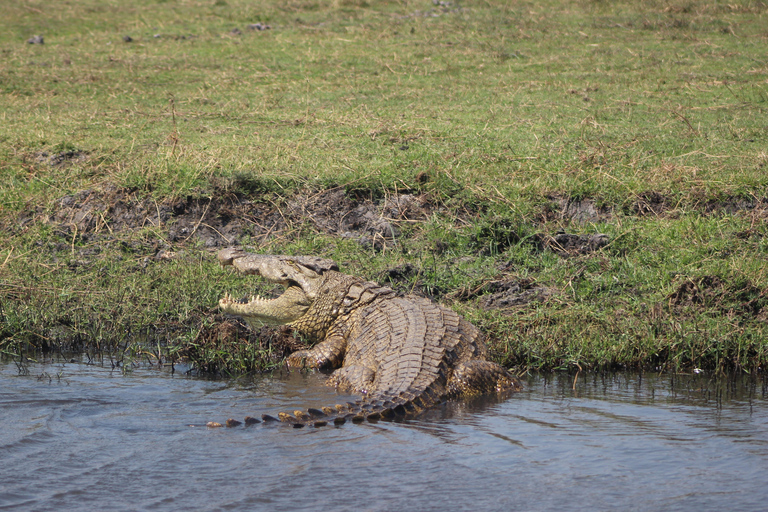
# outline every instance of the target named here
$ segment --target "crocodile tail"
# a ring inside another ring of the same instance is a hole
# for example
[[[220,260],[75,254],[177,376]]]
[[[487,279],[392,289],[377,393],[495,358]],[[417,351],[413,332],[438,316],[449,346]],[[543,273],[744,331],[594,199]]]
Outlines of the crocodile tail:
[[[292,413],[280,412],[277,418],[269,415],[262,415],[263,422],[274,422],[278,421],[290,424],[297,428],[308,426],[322,427],[328,425],[340,425],[347,422],[360,423],[366,421],[395,421],[412,417],[443,399],[440,393],[434,392],[429,388],[418,393],[406,391],[396,394],[384,393],[356,401],[318,409],[310,408],[304,411],[298,409]]]

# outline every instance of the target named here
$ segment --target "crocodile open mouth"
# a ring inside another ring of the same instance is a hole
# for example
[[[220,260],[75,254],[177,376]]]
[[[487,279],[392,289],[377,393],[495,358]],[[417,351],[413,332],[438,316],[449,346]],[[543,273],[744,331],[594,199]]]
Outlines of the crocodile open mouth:
[[[236,299],[227,293],[218,303],[224,312],[242,317],[250,323],[274,325],[283,325],[288,324],[302,317],[311,305],[311,301],[299,286],[289,284],[283,294],[273,299],[268,299],[256,296],[244,297]]]

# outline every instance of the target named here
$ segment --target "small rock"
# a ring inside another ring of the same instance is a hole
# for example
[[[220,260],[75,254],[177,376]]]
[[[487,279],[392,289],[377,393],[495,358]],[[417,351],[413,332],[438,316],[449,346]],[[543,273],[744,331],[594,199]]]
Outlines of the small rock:
[[[242,33],[242,32],[239,28],[235,28],[230,31],[230,34],[237,35],[241,35]]]
[[[211,421],[211,422],[206,423],[206,427],[213,428],[220,428],[224,426],[220,423]]]
[[[131,36],[127,35],[123,36],[123,41],[127,43],[133,42],[133,38]]]
[[[173,259],[177,256],[174,252],[161,249],[157,252],[155,256],[155,260],[171,260]]]
[[[231,418],[226,420],[226,427],[230,428],[239,426],[243,423],[239,421]]]
[[[536,286],[525,289],[514,283],[513,285],[487,296],[483,302],[484,309],[505,309],[517,306],[526,305],[535,302],[545,302],[552,294],[552,290],[543,286]]]
[[[271,26],[257,22],[258,23],[248,25],[248,29],[251,30],[262,31],[271,29]]]
[[[42,35],[34,35],[34,36],[28,39],[27,42],[29,44],[44,44],[44,39]]]

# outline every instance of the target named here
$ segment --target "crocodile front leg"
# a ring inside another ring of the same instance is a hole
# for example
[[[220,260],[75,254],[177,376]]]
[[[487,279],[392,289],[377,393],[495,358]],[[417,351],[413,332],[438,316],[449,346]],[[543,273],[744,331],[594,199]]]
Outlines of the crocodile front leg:
[[[325,370],[338,368],[342,366],[346,350],[346,342],[344,338],[340,336],[332,336],[327,338],[310,349],[297,351],[291,354],[287,359],[287,366],[301,368],[311,368]]]

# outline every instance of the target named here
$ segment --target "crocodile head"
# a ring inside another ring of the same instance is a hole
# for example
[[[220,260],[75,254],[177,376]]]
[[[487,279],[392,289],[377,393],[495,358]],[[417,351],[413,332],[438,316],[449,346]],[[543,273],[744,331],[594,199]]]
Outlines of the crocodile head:
[[[228,293],[219,302],[219,306],[224,312],[242,317],[254,328],[264,324],[275,325],[291,324],[302,318],[317,298],[319,294],[324,272],[337,269],[336,264],[331,260],[314,257],[302,256],[264,255],[248,253],[239,249],[229,248],[219,251],[218,258],[222,266],[232,265],[244,274],[256,274],[271,282],[280,284],[285,287],[284,293],[277,298],[269,299],[253,296],[248,299],[233,299]]]

